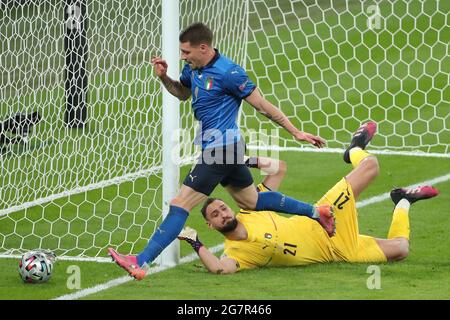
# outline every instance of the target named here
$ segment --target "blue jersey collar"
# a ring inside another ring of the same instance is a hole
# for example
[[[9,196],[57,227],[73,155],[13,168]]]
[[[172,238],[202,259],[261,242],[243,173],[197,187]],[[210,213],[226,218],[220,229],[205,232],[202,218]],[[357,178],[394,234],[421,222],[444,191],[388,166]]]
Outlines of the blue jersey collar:
[[[203,67],[199,69],[200,72],[205,69],[211,66],[220,58],[220,54],[218,50],[215,48],[214,47],[215,52],[215,56],[213,57],[211,61],[210,61]]]

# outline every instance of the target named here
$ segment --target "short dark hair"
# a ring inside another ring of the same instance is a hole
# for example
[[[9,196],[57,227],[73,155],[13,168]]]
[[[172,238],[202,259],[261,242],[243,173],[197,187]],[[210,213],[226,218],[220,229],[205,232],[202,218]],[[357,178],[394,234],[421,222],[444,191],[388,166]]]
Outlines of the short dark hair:
[[[216,198],[208,198],[204,203],[202,207],[201,212],[204,218],[206,219],[206,210],[209,205],[213,202],[217,200],[223,201],[222,199]]]
[[[207,46],[212,46],[213,38],[213,33],[211,29],[203,23],[198,22],[194,23],[187,27],[180,33],[179,38],[180,43],[190,42],[190,44],[195,46],[205,43],[209,45]]]

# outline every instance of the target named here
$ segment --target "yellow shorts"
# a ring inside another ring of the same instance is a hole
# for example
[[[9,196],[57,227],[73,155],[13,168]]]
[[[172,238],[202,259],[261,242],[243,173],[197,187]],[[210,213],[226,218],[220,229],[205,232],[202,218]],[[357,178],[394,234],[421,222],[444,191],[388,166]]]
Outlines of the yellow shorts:
[[[336,234],[330,239],[333,247],[333,251],[336,257],[336,261],[357,262],[383,262],[387,261],[386,257],[376,242],[375,238],[359,234],[356,205],[351,185],[347,183],[346,179],[342,178],[339,182],[330,189],[317,203],[318,205],[328,204],[334,206],[336,226]]]

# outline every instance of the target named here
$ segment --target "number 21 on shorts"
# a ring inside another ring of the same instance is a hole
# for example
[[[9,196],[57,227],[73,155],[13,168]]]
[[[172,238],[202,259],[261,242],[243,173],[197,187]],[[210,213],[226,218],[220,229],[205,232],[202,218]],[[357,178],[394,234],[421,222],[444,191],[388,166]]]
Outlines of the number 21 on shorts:
[[[343,209],[343,205],[350,200],[350,198],[348,193],[347,191],[347,195],[345,192],[341,192],[340,194],[334,202],[333,205],[339,209],[341,210]]]

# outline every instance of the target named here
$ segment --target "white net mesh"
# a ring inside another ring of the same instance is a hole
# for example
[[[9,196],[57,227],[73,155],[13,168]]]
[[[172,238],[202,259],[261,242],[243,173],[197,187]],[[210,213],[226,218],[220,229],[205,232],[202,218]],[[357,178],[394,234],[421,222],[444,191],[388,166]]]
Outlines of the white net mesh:
[[[449,61],[449,20],[450,5],[448,1],[425,0],[421,1],[352,1],[318,0],[294,1],[254,0],[249,2],[249,27],[247,68],[267,98],[282,109],[297,127],[327,139],[329,147],[343,148],[361,123],[370,119],[378,122],[379,132],[371,144],[371,148],[446,153],[450,152]],[[273,129],[271,121],[258,115],[250,108],[244,108],[245,114],[241,123],[242,127]],[[287,134],[281,131],[280,145],[284,147],[300,146]]]
[[[247,2],[241,0],[219,1],[196,0],[196,1],[184,0],[180,2],[180,28],[183,29],[192,23],[200,21],[208,25],[214,32],[214,45],[220,52],[241,65],[245,64],[246,53],[247,17]],[[182,103],[181,122],[182,134],[185,135],[181,140],[182,145],[181,152],[181,157],[184,158],[194,153],[199,150],[191,143],[194,139],[197,122],[194,124],[194,118],[191,111],[191,102]],[[185,128],[192,128],[190,131]]]
[[[66,7],[62,0],[1,0],[0,33],[4,42],[0,48],[0,119],[2,126],[0,197],[0,253],[18,253],[39,247],[54,249],[58,255],[104,257],[107,245],[116,246],[120,252],[134,252],[143,247],[161,219],[161,88],[149,63],[151,55],[161,55],[161,3],[157,1],[133,0],[86,0],[86,40],[88,86],[87,95],[87,125],[72,130],[66,125],[65,60]],[[243,65],[266,97],[283,110],[298,128],[327,138],[329,147],[343,147],[361,122],[370,119],[378,121],[380,134],[374,139],[372,147],[383,149],[410,150],[448,154],[450,142],[450,120],[448,78],[450,62],[448,57],[450,5],[448,1],[334,1],[330,0],[286,1],[265,0],[231,1],[181,0],[180,5],[180,28],[202,20],[214,30],[216,47],[224,54]],[[32,127],[32,133],[20,142],[4,124],[19,112],[28,115],[38,111],[41,120]],[[187,135],[182,141],[182,159],[193,154],[193,119],[188,102],[182,104],[180,125]],[[273,129],[274,125],[245,105],[240,127],[256,130]],[[300,146],[280,130],[282,147]],[[71,24],[79,24],[77,11],[71,7]]]
[[[121,247],[126,251],[132,250],[139,241],[146,241],[160,218],[161,156],[161,128],[160,86],[153,78],[150,57],[160,45],[160,4],[146,1],[86,1],[88,16],[82,22],[86,24],[88,89],[87,104],[87,125],[76,129],[69,129],[65,122],[66,99],[64,90],[65,72],[65,52],[64,39],[67,25],[72,22],[79,23],[79,8],[69,8],[72,21],[65,20],[66,7],[64,1],[3,1],[0,30],[7,46],[2,46],[1,57],[0,104],[2,121],[19,112],[26,114],[37,111],[41,116],[41,121],[33,127],[34,133],[27,143],[11,143],[2,145],[1,208],[0,247],[2,251],[14,252],[38,247],[56,249],[58,254],[95,256],[104,254],[104,247],[109,244]]]
[[[85,1],[87,14],[83,17],[80,1],[26,1],[10,0],[1,2],[2,16],[0,29],[5,45],[1,46],[0,83],[0,121],[5,122],[19,113],[29,115],[37,111],[41,117],[40,121],[32,126],[26,141],[12,141],[16,134],[2,127],[2,162],[0,220],[0,253],[17,254],[29,249],[50,248],[60,255],[93,257],[106,256],[105,248],[110,245],[116,247],[122,252],[135,252],[143,247],[161,219],[162,184],[161,89],[160,83],[154,76],[150,61],[152,55],[161,55],[161,2],[138,0],[121,1],[115,0]],[[242,64],[245,54],[245,2],[239,1],[180,1],[181,12],[185,12],[180,21],[181,28],[200,19],[218,30],[216,37],[223,52]],[[65,78],[66,58],[65,35],[67,26],[84,29],[86,41],[68,64],[73,66],[83,51],[87,52],[86,70],[88,77],[86,126],[70,129],[65,122],[66,110]],[[190,103],[182,104],[181,125],[191,137],[183,140],[182,158],[193,155],[194,122],[190,110]]]

